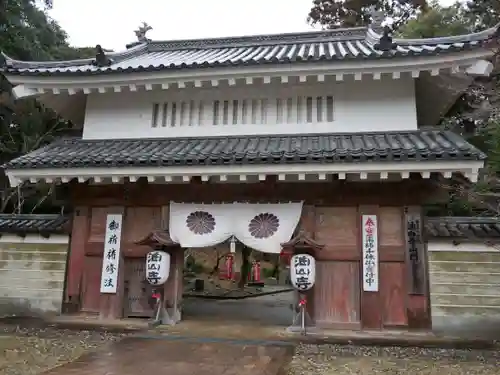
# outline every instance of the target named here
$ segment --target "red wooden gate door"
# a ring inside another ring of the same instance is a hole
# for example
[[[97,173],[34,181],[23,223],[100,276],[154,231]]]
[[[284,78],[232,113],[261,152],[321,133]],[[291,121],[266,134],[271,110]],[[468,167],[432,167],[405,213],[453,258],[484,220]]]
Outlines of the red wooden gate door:
[[[153,316],[153,310],[149,303],[149,299],[153,290],[145,278],[146,274],[146,264],[145,259],[139,258],[131,258],[125,260],[125,285],[126,289],[125,298],[125,317],[137,317],[148,318]]]

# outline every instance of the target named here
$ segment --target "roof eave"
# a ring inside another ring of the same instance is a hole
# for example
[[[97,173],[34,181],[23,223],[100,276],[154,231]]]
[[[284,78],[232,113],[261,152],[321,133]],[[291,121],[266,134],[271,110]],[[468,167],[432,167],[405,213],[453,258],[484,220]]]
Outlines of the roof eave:
[[[111,88],[133,84],[139,85],[156,84],[160,82],[175,83],[181,82],[188,83],[199,81],[210,81],[246,78],[308,76],[323,76],[334,75],[341,80],[345,77],[358,74],[367,75],[378,75],[386,73],[408,73],[433,72],[443,69],[459,68],[463,70],[472,66],[479,60],[491,57],[493,52],[488,49],[475,49],[470,51],[427,56],[372,59],[352,59],[336,61],[299,62],[290,64],[259,64],[251,66],[229,66],[206,68],[189,68],[181,69],[149,68],[139,72],[132,70],[125,70],[94,74],[58,74],[36,75],[20,74],[7,71],[3,74],[14,85],[23,84],[37,92],[41,89],[49,89],[57,88],[58,92],[62,90],[80,90],[85,87],[91,90],[106,87]]]
[[[493,27],[474,33],[451,36],[413,39],[407,38],[394,38],[394,43],[403,46],[413,45],[413,46],[446,44],[478,42],[485,42],[496,37],[500,37],[500,22]],[[367,31],[367,40],[374,41],[378,41],[383,35],[370,27]]]
[[[95,58],[87,58],[57,61],[50,60],[42,61],[24,61],[15,59],[0,51],[1,56],[4,61],[2,69],[7,72],[13,69],[35,69],[43,67],[44,68],[54,68],[72,66],[83,66],[92,64]],[[140,43],[133,47],[124,51],[116,52],[107,52],[106,56],[116,62],[137,55],[146,51],[147,49],[147,43]]]
[[[121,183],[126,179],[133,182],[144,176],[150,182],[160,181],[167,182],[179,181],[188,182],[194,177],[200,177],[204,182],[213,177],[221,181],[226,181],[229,175],[237,177],[242,181],[247,181],[247,176],[258,176],[258,180],[265,180],[267,176],[278,176],[280,180],[285,181],[286,176],[297,176],[299,180],[305,181],[305,176],[313,176],[320,180],[326,180],[327,175],[337,176],[341,180],[346,179],[346,175],[357,175],[361,181],[367,179],[369,175],[379,175],[381,180],[386,180],[389,174],[399,174],[403,180],[409,178],[411,173],[419,173],[425,179],[429,179],[433,173],[441,174],[446,178],[451,178],[453,173],[461,173],[473,182],[477,181],[479,170],[484,167],[484,160],[457,160],[453,161],[423,161],[401,162],[395,161],[352,163],[343,163],[265,164],[223,165],[174,166],[160,167],[156,166],[146,167],[103,167],[57,168],[5,169],[6,174],[12,187],[28,182],[35,183],[41,180],[48,183],[59,182],[66,183],[74,179],[81,183],[89,181],[100,183],[104,180],[109,180],[113,183]]]

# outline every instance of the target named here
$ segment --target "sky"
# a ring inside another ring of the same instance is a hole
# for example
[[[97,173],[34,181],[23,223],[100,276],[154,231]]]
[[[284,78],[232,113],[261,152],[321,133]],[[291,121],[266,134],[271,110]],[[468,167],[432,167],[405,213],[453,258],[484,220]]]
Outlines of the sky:
[[[55,19],[68,34],[71,45],[81,47],[100,45],[104,48],[116,51],[124,50],[126,44],[136,41],[134,32],[144,21],[154,28],[146,35],[152,40],[165,40],[199,38],[308,31],[312,29],[305,21],[313,0],[54,0],[54,6],[49,15]],[[455,0],[439,0],[444,5],[448,5]]]

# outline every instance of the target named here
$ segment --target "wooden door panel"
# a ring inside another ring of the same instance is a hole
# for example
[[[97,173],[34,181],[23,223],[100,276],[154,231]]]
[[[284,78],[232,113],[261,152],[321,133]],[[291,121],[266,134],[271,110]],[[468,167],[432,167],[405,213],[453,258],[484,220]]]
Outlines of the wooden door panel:
[[[100,308],[100,289],[102,265],[102,257],[90,257],[85,257],[83,278],[82,303],[81,310],[85,312],[99,312]]]
[[[335,262],[317,262],[317,280],[314,291],[314,310],[316,322],[321,325],[326,325],[339,327],[337,328],[358,326],[360,322],[359,262],[333,261]]]
[[[406,291],[405,274],[406,268],[405,263],[388,262],[386,263],[382,262],[380,265],[380,288],[381,300],[380,298],[384,326],[407,326],[408,323],[406,307]]]
[[[127,258],[125,262],[125,281],[126,285],[125,302],[125,315],[128,317],[152,317],[153,313],[153,310],[149,303],[149,299],[152,293],[152,288],[146,280],[146,268],[145,259],[141,258]]]

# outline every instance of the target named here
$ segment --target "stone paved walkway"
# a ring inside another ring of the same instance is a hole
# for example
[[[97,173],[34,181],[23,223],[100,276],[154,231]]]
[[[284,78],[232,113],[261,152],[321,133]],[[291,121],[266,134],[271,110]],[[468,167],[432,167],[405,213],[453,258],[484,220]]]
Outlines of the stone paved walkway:
[[[259,344],[231,341],[197,340],[158,338],[128,338],[99,352],[87,354],[75,361],[49,371],[44,375],[131,375],[144,374],[167,375],[204,375],[208,374],[227,375],[272,375],[279,374],[284,365],[288,363],[293,353],[293,348],[288,345],[270,344],[263,343]]]

